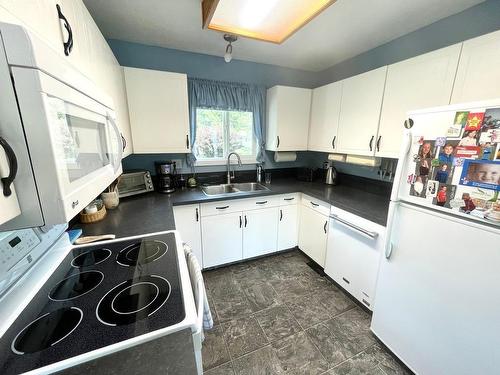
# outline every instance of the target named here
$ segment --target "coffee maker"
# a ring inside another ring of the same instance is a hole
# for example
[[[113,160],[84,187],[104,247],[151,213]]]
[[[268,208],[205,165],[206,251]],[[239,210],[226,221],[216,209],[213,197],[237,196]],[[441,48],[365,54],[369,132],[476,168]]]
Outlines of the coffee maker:
[[[155,165],[157,180],[157,191],[161,193],[171,193],[175,191],[176,177],[176,162],[168,161],[156,161]]]

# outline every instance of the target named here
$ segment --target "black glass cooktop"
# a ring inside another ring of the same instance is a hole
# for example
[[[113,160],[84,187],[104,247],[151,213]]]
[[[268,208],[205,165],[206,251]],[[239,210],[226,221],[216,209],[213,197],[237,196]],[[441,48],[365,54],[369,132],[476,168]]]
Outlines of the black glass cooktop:
[[[177,259],[176,241],[173,232],[148,237],[139,240],[126,240],[104,245],[97,244],[73,249],[15,322],[0,340],[0,362],[2,366],[2,374],[15,374],[38,368],[134,337],[181,322],[185,316]]]

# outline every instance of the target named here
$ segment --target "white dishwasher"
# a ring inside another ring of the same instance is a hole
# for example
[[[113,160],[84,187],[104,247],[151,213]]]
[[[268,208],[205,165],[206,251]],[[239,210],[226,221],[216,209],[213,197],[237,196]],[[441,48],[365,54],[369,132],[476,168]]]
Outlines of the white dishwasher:
[[[330,219],[325,267],[325,273],[371,310],[373,305],[380,255],[384,244],[385,227],[338,208],[332,206],[330,213]]]

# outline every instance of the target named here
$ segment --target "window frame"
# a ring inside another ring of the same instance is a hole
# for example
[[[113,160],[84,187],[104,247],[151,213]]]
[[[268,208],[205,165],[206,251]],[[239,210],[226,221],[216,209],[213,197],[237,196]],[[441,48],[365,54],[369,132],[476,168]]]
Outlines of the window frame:
[[[221,111],[225,112],[224,117],[223,131],[224,133],[224,153],[229,156],[229,137],[230,131],[229,116],[229,112],[245,112],[252,113],[252,135],[253,139],[252,146],[252,151],[253,155],[250,156],[246,155],[240,155],[241,160],[242,164],[258,164],[257,158],[258,152],[257,139],[256,139],[253,127],[253,118],[254,114],[250,111],[241,111],[226,109],[228,110],[223,109],[202,107],[196,107],[196,117],[198,109],[212,110],[217,111]],[[195,166],[212,166],[225,165],[227,162],[227,157],[217,158],[201,158],[196,156]],[[196,146],[196,139],[195,141],[195,148]]]

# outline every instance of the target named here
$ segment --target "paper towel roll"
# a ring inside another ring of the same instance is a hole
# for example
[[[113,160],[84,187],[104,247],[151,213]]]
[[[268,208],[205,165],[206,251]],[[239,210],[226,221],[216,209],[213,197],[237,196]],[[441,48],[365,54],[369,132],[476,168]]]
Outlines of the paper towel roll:
[[[292,162],[296,160],[297,159],[297,155],[296,152],[275,152],[274,155],[274,161],[277,162]]]
[[[328,160],[331,161],[336,161],[345,162],[346,160],[346,154],[329,154],[328,156]]]

